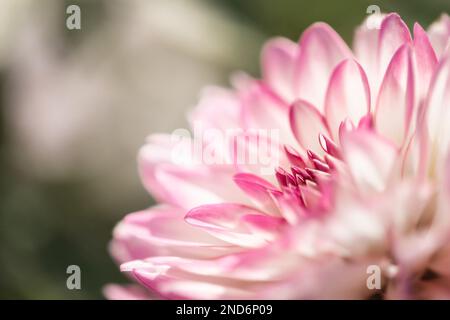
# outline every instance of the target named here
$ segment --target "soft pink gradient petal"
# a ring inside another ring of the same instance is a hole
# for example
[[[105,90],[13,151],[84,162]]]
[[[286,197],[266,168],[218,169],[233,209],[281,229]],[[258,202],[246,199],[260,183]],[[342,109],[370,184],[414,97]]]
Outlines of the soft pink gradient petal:
[[[410,47],[406,45],[397,50],[390,63],[379,92],[375,114],[375,125],[378,131],[385,137],[393,141],[397,146],[401,147],[407,137],[413,115],[414,102],[415,94],[414,71],[412,59],[412,52]]]
[[[426,103],[425,120],[431,145],[429,164],[429,174],[433,176],[435,175],[439,176],[437,169],[442,166],[442,161],[448,152],[450,144],[450,126],[448,125],[450,122],[450,54],[442,59],[433,78]]]
[[[244,200],[238,189],[230,178],[233,176],[234,172],[231,166],[216,165],[192,164],[181,165],[176,163],[178,155],[175,151],[178,146],[172,142],[172,137],[168,136],[162,136],[160,141],[155,142],[153,136],[148,144],[141,148],[138,159],[141,178],[145,187],[151,193],[160,201],[179,207],[188,208],[205,203],[218,203],[224,201],[239,201]],[[211,171],[215,174],[215,181],[211,181],[210,176]],[[189,140],[187,142],[189,146],[194,146],[195,141]],[[173,189],[173,185],[177,185],[177,190]],[[189,152],[189,155],[193,155],[195,151]]]
[[[417,65],[416,78],[415,76],[416,86],[418,89],[416,93],[417,94],[416,99],[419,101],[425,98],[426,94],[428,91],[431,79],[436,69],[438,62],[438,60],[434,50],[426,33],[418,23],[414,23],[414,52],[415,64]]]
[[[177,266],[186,261],[176,257],[159,257],[152,259],[148,259],[144,261],[132,261],[122,265],[121,270],[130,273],[136,280],[165,298],[172,299],[248,299],[256,295],[258,291],[248,286],[242,286],[241,282],[228,279],[223,279],[216,277],[197,275],[183,270]]]
[[[374,103],[374,99],[378,90],[382,75],[380,75],[381,71],[377,70],[379,66],[378,61],[378,48],[380,28],[383,20],[386,16],[382,14],[377,14],[375,13],[366,18],[360,26],[356,29],[353,45],[355,56],[367,75],[372,93],[372,104]]]
[[[297,98],[303,99],[316,106],[320,112],[324,107],[324,97],[328,80],[333,70],[340,61],[354,57],[352,52],[338,34],[328,25],[324,23],[316,23],[304,31],[299,43],[301,48],[296,67],[294,83],[296,87],[296,94]]]
[[[242,114],[245,127],[256,129],[263,129],[278,128],[277,125],[282,125],[284,121],[283,119],[288,107],[286,103],[277,96],[263,83],[255,81],[250,85],[248,89],[240,92],[243,106],[243,112]],[[263,109],[266,112],[262,112]]]
[[[370,16],[359,28],[354,41],[355,57],[338,35],[325,23],[316,23],[304,32],[298,45],[284,38],[273,39],[264,47],[261,59],[263,79],[255,79],[244,73],[235,74],[232,79],[233,89],[209,88],[203,92],[199,105],[189,114],[194,133],[199,126],[209,132],[206,137],[183,138],[176,135],[152,135],[138,157],[143,184],[161,205],[125,217],[117,226],[110,246],[112,255],[121,264],[121,269],[150,291],[164,298],[181,299],[361,299],[375,297],[391,299],[444,298],[449,296],[450,282],[450,49],[446,48],[450,35],[447,15],[431,27],[428,36],[420,25],[414,24],[414,38],[397,13]],[[382,273],[382,289],[369,291],[366,282],[370,265],[377,265]],[[105,291],[111,298],[140,296],[120,287]],[[223,163],[205,163],[204,153],[230,161]],[[218,139],[229,128],[236,129],[230,141]]]
[[[103,293],[106,298],[110,300],[147,300],[152,299],[153,295],[148,292],[141,287],[137,285],[123,285],[125,286],[109,284],[103,288]]]
[[[293,85],[294,67],[295,60],[299,52],[299,48],[297,44],[286,38],[277,38],[268,42],[264,47],[262,53],[262,60],[263,78],[275,92],[278,92],[283,99],[288,102],[288,103],[294,99],[294,89]]]
[[[220,129],[224,130],[232,128],[236,129],[242,127],[241,110],[242,106],[235,92],[218,87],[207,87],[202,91],[200,100],[197,106],[189,115],[190,124],[193,127],[200,125],[205,129],[212,128]],[[221,116],[217,118],[217,113],[220,109]]]
[[[160,255],[175,254],[182,256],[195,257],[210,257],[217,256],[233,251],[229,244],[209,235],[208,233],[201,229],[195,228],[184,221],[185,211],[176,208],[164,207],[159,206],[143,211],[130,214],[126,216],[124,220],[117,225],[114,230],[114,239],[110,245],[110,250],[112,255],[117,261],[122,262],[138,259],[143,259],[148,257]]]
[[[274,185],[256,175],[247,173],[240,173],[235,175],[233,179],[238,186],[252,199],[256,207],[260,208],[260,210],[264,211],[271,215],[278,214],[278,210],[273,200],[272,195],[274,193],[280,193]]]
[[[370,112],[370,104],[371,102],[369,85],[367,77],[361,66],[355,60],[345,60],[336,67],[331,76],[326,95],[325,106],[325,113],[328,124],[332,131],[333,138],[338,139],[338,131],[340,123],[346,119],[350,120],[354,123],[358,123],[362,117]]]
[[[395,168],[398,153],[394,145],[373,133],[369,131],[359,131],[351,131],[343,136],[342,145],[343,157],[348,164],[350,171],[358,189],[364,192],[380,192],[384,190],[389,182],[394,177],[393,172]]]
[[[397,50],[403,45],[412,43],[411,35],[407,26],[397,13],[391,13],[383,20],[380,31],[379,35],[378,46],[378,75],[383,78],[392,58]]]
[[[450,17],[446,14],[442,14],[439,20],[433,23],[429,28],[427,32],[430,40],[436,53],[438,57],[441,57],[447,49],[450,42]]]
[[[244,247],[259,247],[274,239],[284,223],[283,219],[276,217],[267,215],[264,213],[255,209],[238,204],[221,204],[217,205],[206,205],[190,210],[184,219],[190,224],[201,228],[216,237],[227,242]]]

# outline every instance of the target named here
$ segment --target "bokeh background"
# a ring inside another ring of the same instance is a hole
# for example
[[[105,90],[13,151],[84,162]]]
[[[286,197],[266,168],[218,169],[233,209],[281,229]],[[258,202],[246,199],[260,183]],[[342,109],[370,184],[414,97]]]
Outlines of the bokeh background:
[[[195,105],[200,89],[208,84],[226,85],[231,72],[242,69],[255,76],[259,75],[259,51],[264,41],[272,36],[281,35],[297,40],[302,30],[315,21],[328,21],[350,44],[354,29],[367,15],[368,5],[378,5],[383,12],[398,11],[410,26],[415,21],[427,26],[443,12],[450,12],[450,0],[363,1],[279,0],[61,0],[0,0],[0,299],[102,299],[102,286],[111,282],[123,283],[127,281],[109,256],[107,247],[114,224],[127,213],[150,206],[153,201],[140,185],[135,162],[137,150],[150,132],[167,132],[186,126],[185,115]],[[66,25],[66,8],[73,3],[81,7],[81,30],[67,30]],[[66,268],[73,263],[81,267],[81,290],[67,290],[66,285]]]

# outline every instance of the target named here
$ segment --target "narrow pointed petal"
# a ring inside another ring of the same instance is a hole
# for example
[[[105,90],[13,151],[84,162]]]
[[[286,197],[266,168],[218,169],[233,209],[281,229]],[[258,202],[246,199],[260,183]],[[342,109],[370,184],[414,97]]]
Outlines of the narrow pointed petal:
[[[442,242],[443,241],[445,246],[447,246],[450,254],[450,244],[448,244],[449,235],[450,229],[450,197],[450,152],[448,152],[444,160],[441,164],[442,168],[441,169],[442,174],[437,178],[439,179],[440,191],[438,197],[436,213],[433,222],[434,234],[438,236]],[[445,261],[447,267],[450,267],[450,257],[444,258],[440,256],[441,264]],[[450,269],[447,269],[446,273],[450,276]],[[441,267],[442,270],[442,264]]]
[[[425,114],[426,120],[426,125],[428,129],[428,134],[431,144],[429,153],[433,156],[430,159],[430,173],[432,176],[439,175],[438,169],[441,168],[448,151],[450,148],[450,93],[450,55],[443,58],[432,81],[428,98],[427,98]]]
[[[299,50],[298,45],[290,40],[285,38],[277,38],[268,42],[263,49],[262,56],[262,66],[263,78],[275,92],[276,92],[285,100],[289,103],[294,99],[294,89],[293,85],[294,67],[295,60]]]
[[[292,147],[284,145],[284,150],[288,159],[292,165],[303,168],[306,166],[305,161],[301,155],[294,149]]]
[[[429,39],[426,33],[420,25],[417,22],[414,26],[414,53],[415,63],[417,67],[416,86],[418,88],[417,92],[417,98],[421,100],[425,97],[428,91],[431,79],[436,69],[438,62],[437,57],[432,47]]]
[[[319,135],[319,139],[320,145],[321,145],[323,150],[331,156],[335,158],[340,158],[341,156],[341,152],[340,154],[339,148],[335,143],[328,138],[322,134]]]
[[[358,123],[363,116],[370,112],[370,90],[368,81],[365,72],[357,62],[353,60],[345,60],[336,67],[331,77],[327,91],[325,103],[325,115],[334,139],[338,139],[338,132],[340,123],[348,117],[354,123]]]
[[[274,193],[273,196],[282,215],[286,220],[289,224],[295,225],[300,219],[303,214],[303,209],[302,211],[300,202],[298,198],[291,193],[285,192],[282,194]]]

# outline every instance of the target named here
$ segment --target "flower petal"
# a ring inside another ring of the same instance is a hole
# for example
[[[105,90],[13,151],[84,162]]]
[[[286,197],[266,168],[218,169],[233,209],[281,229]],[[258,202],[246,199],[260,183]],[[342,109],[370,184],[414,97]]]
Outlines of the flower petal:
[[[125,217],[114,229],[114,236],[110,246],[111,253],[117,261],[122,262],[138,259],[142,259],[157,255],[175,254],[187,257],[211,257],[221,255],[230,251],[230,245],[210,235],[203,230],[193,227],[184,221],[185,210],[168,207],[158,206],[147,210],[130,214]]]
[[[328,127],[324,118],[314,106],[303,100],[297,100],[291,107],[289,116],[290,118],[290,125],[293,133],[300,145],[306,150],[311,150],[319,155],[323,155],[324,151],[319,142],[319,135],[321,134],[326,136],[330,135]]]
[[[325,113],[327,121],[335,141],[337,141],[339,128],[341,122],[348,118],[354,123],[358,123],[363,116],[370,112],[370,90],[368,81],[364,71],[356,61],[352,60],[345,60],[338,65],[331,76],[326,96],[325,105]]]
[[[429,94],[427,98],[425,114],[426,120],[426,125],[431,146],[429,152],[432,156],[429,160],[430,175],[439,177],[440,172],[436,172],[436,170],[443,167],[444,160],[450,147],[450,67],[450,54],[442,59],[434,76],[431,84]]]
[[[148,300],[154,298],[153,295],[141,287],[137,285],[122,285],[108,284],[103,289],[103,293],[106,298],[110,300]]]
[[[277,192],[277,188],[269,182],[263,179],[258,176],[253,174],[244,173],[240,173],[235,175],[233,179],[238,186],[248,195],[254,200],[256,206],[269,214],[274,215],[278,212],[277,208],[272,198],[271,193],[273,192]]]
[[[435,53],[428,37],[426,33],[418,23],[414,23],[414,52],[415,64],[417,67],[417,74],[415,79],[417,91],[417,98],[421,101],[425,96],[428,91],[431,79],[436,69],[438,61]]]
[[[409,30],[407,26],[397,13],[391,13],[386,16],[382,23],[379,35],[378,48],[378,68],[379,72],[378,73],[380,77],[384,77],[384,75],[391,60],[391,59],[400,47],[406,44],[411,44],[412,40]]]
[[[210,165],[199,163],[193,157],[191,153],[197,151],[204,152],[200,142],[200,150],[195,150],[195,143],[199,143],[189,139],[181,143],[186,142],[187,150],[189,154],[186,163],[181,164],[177,163],[179,159],[177,152],[178,145],[172,141],[172,136],[166,135],[156,141],[152,136],[148,144],[141,148],[138,158],[140,174],[144,185],[155,198],[161,202],[188,209],[201,204],[222,202],[227,200],[232,201],[246,201],[240,191],[233,183],[232,178],[234,174],[234,170],[232,166],[218,165]],[[216,176],[214,182],[209,178],[212,173]],[[172,187],[176,185],[176,190]]]
[[[294,81],[297,98],[305,100],[314,105],[321,111],[324,109],[324,99],[327,85],[331,73],[338,63],[345,59],[352,58],[353,56],[352,52],[338,34],[328,25],[324,23],[316,23],[304,31],[300,40],[300,52],[296,67],[296,73]]]
[[[262,54],[262,66],[263,78],[275,92],[288,102],[288,103],[294,99],[293,83],[294,67],[294,62],[299,50],[299,48],[297,44],[288,39],[279,37],[281,38],[276,38],[270,41],[264,46]]]
[[[220,129],[224,131],[231,128],[239,128],[242,126],[241,119],[241,104],[236,93],[230,90],[218,87],[211,86],[203,89],[200,100],[197,106],[189,115],[191,127],[194,128],[200,125],[205,129],[212,128]],[[217,117],[218,113],[220,113],[221,117]]]
[[[348,168],[358,189],[362,192],[380,192],[384,190],[388,184],[395,176],[393,173],[398,153],[394,145],[384,140],[371,131],[355,130],[357,131],[346,132],[343,134],[342,145],[343,157],[348,166]]]
[[[121,271],[131,272],[134,277],[145,286],[157,292],[164,297],[174,299],[242,299],[259,298],[262,289],[267,290],[272,286],[267,280],[276,280],[286,277],[286,272],[294,270],[298,267],[298,259],[285,253],[281,249],[276,250],[263,249],[251,250],[241,254],[229,255],[213,260],[203,260],[183,259],[176,257],[157,257],[144,260],[132,261],[121,265]]]
[[[412,53],[410,47],[404,45],[395,54],[390,63],[379,92],[375,115],[375,126],[382,135],[390,139],[400,147],[402,146],[408,133],[413,115],[414,101],[414,75],[412,61]]]
[[[220,204],[216,205],[204,205],[193,209],[188,212],[185,219],[190,224],[201,228],[218,238],[227,242],[238,245],[242,247],[258,247],[265,244],[269,241],[274,239],[283,223],[283,219],[269,216],[253,208],[237,204]]]
[[[289,109],[288,105],[265,85],[255,81],[244,90],[240,92],[243,107],[242,110],[242,117],[245,130],[253,130],[257,129],[266,131],[267,136],[271,129],[279,132],[280,139],[286,143],[292,143],[296,141],[288,128],[288,115]]]
[[[379,84],[381,81],[381,77],[378,73],[378,43],[381,24],[386,15],[374,13],[367,17],[363,23],[356,29],[353,46],[355,54],[357,60],[365,71],[367,75],[372,93],[374,93],[378,92]],[[372,94],[372,98],[376,97],[376,95]]]
[[[262,129],[248,129],[236,133],[230,143],[231,147],[229,151],[229,157],[234,165],[236,172],[241,172],[252,173],[263,176],[269,180],[274,178],[273,174],[276,167],[289,163],[288,158],[284,151],[282,146],[279,144],[281,139],[277,130],[272,129],[268,132]]]
[[[435,22],[429,27],[428,32],[430,40],[435,51],[438,57],[441,57],[444,53],[445,50],[450,42],[450,17],[446,14],[442,14],[439,20]]]

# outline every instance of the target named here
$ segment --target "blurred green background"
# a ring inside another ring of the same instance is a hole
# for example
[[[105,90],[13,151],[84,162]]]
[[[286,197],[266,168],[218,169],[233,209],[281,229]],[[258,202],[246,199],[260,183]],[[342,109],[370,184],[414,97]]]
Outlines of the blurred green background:
[[[54,1],[0,0],[0,69],[0,299],[102,299],[102,286],[110,282],[122,283],[127,281],[108,254],[107,247],[113,227],[125,214],[152,205],[152,198],[141,188],[136,171],[135,156],[146,135],[156,131],[169,131],[184,125],[185,112],[194,105],[200,88],[210,83],[226,85],[228,75],[234,70],[243,69],[257,76],[260,46],[268,38],[279,34],[296,40],[306,27],[317,20],[329,22],[350,44],[354,28],[367,16],[366,10],[369,5],[378,5],[383,12],[398,11],[410,27],[415,20],[426,27],[443,12],[450,12],[450,0],[383,1],[219,0],[118,0]],[[82,12],[82,30],[68,30],[65,26],[65,9],[70,3],[79,5]],[[72,264],[80,265],[82,289],[70,291],[66,287],[66,267]]]

